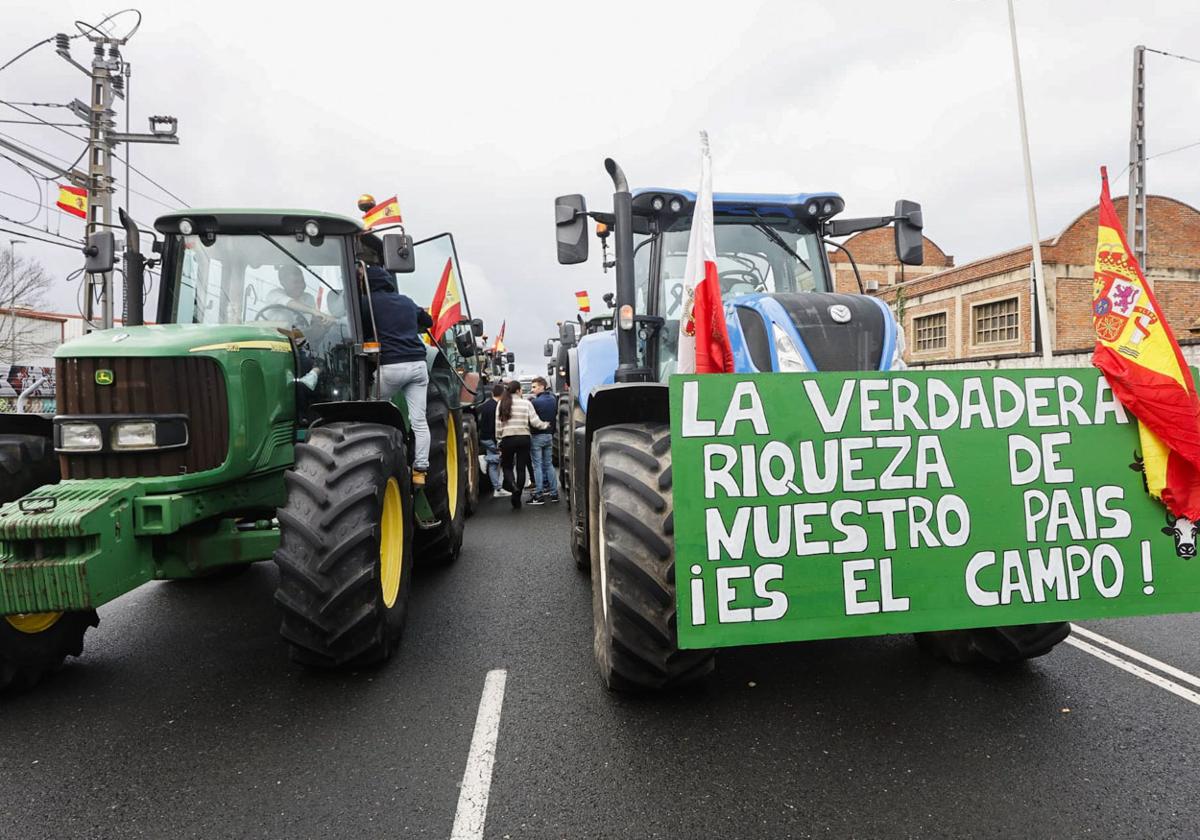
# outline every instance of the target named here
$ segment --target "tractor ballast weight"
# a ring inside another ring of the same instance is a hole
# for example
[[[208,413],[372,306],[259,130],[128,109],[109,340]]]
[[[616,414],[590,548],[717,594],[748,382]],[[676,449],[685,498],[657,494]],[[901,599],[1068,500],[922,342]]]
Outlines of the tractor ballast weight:
[[[68,342],[56,352],[58,411],[42,447],[24,445],[21,458],[8,460],[0,433],[0,467],[14,474],[20,497],[0,507],[0,688],[28,686],[81,650],[83,634],[96,623],[96,608],[147,582],[203,577],[249,563],[274,559],[281,573],[275,600],[282,618],[281,632],[296,660],[315,666],[355,665],[387,658],[399,640],[414,561],[449,561],[459,554],[466,511],[468,461],[463,432],[465,381],[440,347],[427,348],[431,467],[425,491],[414,493],[410,476],[412,441],[404,398],[377,399],[371,309],[358,273],[364,259],[385,260],[401,272],[419,249],[403,236],[376,238],[351,218],[308,210],[194,210],[177,211],[157,219],[162,282],[156,324],[143,326],[135,306],[129,324]],[[125,213],[127,293],[142,297],[138,229]],[[46,472],[48,450],[61,469],[61,483]],[[113,257],[101,241],[88,261]]]
[[[589,330],[566,352],[569,390],[559,414],[566,423],[559,465],[575,563],[592,575],[595,656],[604,683],[613,690],[651,690],[690,683],[713,670],[714,652],[679,649],[676,631],[674,528],[668,386],[688,301],[681,282],[695,195],[687,191],[656,189],[631,191],[622,169],[609,158],[604,165],[614,184],[613,213],[590,213],[581,194],[555,199],[559,263],[576,264],[587,261],[587,219],[602,222],[615,243],[615,310],[608,329]],[[727,328],[738,373],[894,370],[903,368],[904,335],[887,305],[875,297],[834,293],[825,238],[894,225],[896,253],[903,265],[923,262],[920,205],[899,200],[891,216],[836,220],[844,205],[836,193],[766,194],[714,194],[718,266]],[[1021,660],[1046,653],[1070,632],[1067,624],[930,632],[919,637],[922,648],[957,662]],[[634,255],[646,251],[634,272]]]

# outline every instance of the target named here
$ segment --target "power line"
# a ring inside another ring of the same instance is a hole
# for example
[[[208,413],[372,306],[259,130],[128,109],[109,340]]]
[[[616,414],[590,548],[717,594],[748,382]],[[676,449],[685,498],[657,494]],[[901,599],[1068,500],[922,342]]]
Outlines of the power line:
[[[1190,143],[1148,156],[1144,159],[1147,161],[1172,154],[1199,146],[1200,146],[1200,139]],[[1124,176],[1130,167],[1127,164],[1116,177],[1111,180],[1117,180]]]
[[[1200,64],[1200,59],[1194,58],[1187,56],[1172,53],[1148,47],[1144,47],[1146,51],[1189,62]]]
[[[23,231],[12,230],[5,228],[0,228],[0,232],[2,232],[24,237],[49,244],[56,245],[74,250],[79,250],[80,244],[78,243],[68,244],[38,237]]]
[[[19,53],[0,67],[0,71],[2,71],[32,51],[43,45],[54,41],[56,37],[52,36],[37,42],[31,46]]]
[[[127,164],[131,170],[175,200],[179,202],[178,206],[183,207],[189,206],[187,202],[175,194],[140,170],[130,164],[122,157],[114,153],[113,157],[118,160]]]

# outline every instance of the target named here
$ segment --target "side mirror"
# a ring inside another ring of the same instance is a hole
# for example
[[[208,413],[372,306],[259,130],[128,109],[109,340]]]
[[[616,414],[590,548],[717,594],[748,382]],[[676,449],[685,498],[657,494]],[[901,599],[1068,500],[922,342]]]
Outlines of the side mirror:
[[[505,358],[508,363],[512,364],[515,360],[515,356],[514,352],[510,351],[505,354]]]
[[[545,342],[543,351],[545,357],[549,358],[554,354],[553,343],[551,340]]]
[[[476,351],[474,339],[472,334],[465,332],[456,332],[455,335],[456,346],[460,354],[464,356],[473,356]]]
[[[471,331],[474,337],[484,337],[484,324],[482,319],[472,319],[470,322]]]
[[[85,258],[84,270],[88,273],[107,273],[113,270],[115,262],[115,238],[111,230],[89,234],[83,251]]]
[[[897,257],[903,265],[921,265],[923,261],[923,219],[920,203],[906,200],[898,200],[895,205],[895,218],[894,227],[895,249]]]
[[[585,199],[581,193],[557,197],[555,201],[555,216],[558,263],[565,265],[571,265],[586,262],[589,248]]]
[[[415,271],[415,256],[412,237],[407,234],[385,234],[382,238],[384,263],[385,267],[389,272],[400,273],[411,273]]]
[[[515,371],[515,364],[514,364],[510,362],[507,366],[507,370],[511,373]]]
[[[569,349],[577,345],[578,339],[578,328],[576,323],[572,321],[565,321],[560,325],[559,336],[561,345]]]

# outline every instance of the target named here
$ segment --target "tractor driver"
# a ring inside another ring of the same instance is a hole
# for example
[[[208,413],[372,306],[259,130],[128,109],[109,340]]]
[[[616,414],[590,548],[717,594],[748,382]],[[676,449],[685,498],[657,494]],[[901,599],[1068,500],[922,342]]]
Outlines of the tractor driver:
[[[320,311],[312,294],[308,292],[301,268],[297,264],[282,265],[277,270],[279,287],[268,293],[264,309],[271,307],[283,307],[303,316],[303,326],[317,322],[327,325],[333,320],[331,316]]]

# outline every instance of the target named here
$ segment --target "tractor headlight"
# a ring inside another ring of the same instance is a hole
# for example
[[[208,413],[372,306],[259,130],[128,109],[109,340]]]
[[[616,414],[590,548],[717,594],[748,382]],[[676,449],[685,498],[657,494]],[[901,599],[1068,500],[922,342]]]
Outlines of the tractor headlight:
[[[188,237],[194,233],[194,226],[192,220],[185,218],[178,223],[178,229],[181,234]]]
[[[656,211],[661,211],[665,205],[665,199],[661,196],[654,196],[651,202],[652,209]]]
[[[101,430],[98,424],[92,423],[74,422],[76,423],[63,423],[60,427],[60,449],[64,451],[82,452],[87,451],[100,451],[103,447],[103,440]]]
[[[679,213],[682,209],[682,201],[677,197],[671,199],[669,206],[672,213]]]
[[[155,448],[157,444],[157,430],[156,423],[152,421],[127,421],[117,423],[113,426],[111,445],[114,450],[126,450]]]
[[[795,344],[787,333],[772,321],[771,328],[780,372],[810,372],[810,369]]]
[[[320,228],[318,224],[315,220],[307,220],[304,225],[304,233],[310,238],[317,238],[320,234]]]

